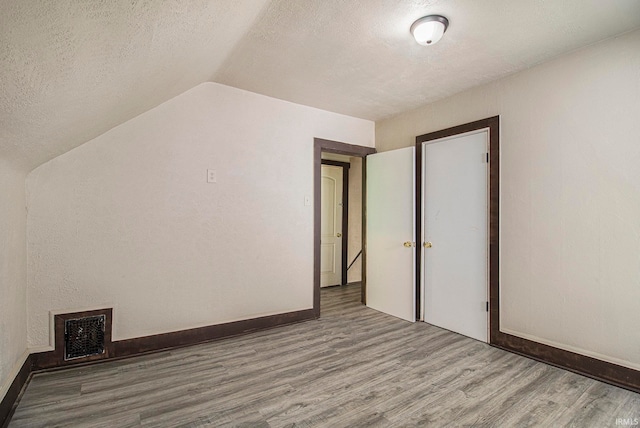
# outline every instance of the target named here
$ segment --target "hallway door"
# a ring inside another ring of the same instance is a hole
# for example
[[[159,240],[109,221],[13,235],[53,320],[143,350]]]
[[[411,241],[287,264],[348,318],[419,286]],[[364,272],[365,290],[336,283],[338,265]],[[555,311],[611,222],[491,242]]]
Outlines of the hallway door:
[[[342,237],[343,207],[343,171],[342,167],[329,165],[322,165],[321,200],[321,283],[321,287],[325,287],[335,285],[340,285],[342,281],[342,240],[347,238]]]

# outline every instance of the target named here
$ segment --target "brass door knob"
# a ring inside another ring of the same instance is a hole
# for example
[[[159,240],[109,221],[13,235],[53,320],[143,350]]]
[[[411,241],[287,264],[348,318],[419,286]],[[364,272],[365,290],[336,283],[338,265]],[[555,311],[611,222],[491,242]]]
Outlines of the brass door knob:
[[[336,236],[337,237],[339,238],[343,236],[342,235],[341,233],[337,233]]]
[[[430,242],[424,242],[423,247],[426,248],[430,248],[432,247],[432,243]]]
[[[404,242],[404,247],[408,247],[409,248],[415,246],[415,244],[409,241]]]

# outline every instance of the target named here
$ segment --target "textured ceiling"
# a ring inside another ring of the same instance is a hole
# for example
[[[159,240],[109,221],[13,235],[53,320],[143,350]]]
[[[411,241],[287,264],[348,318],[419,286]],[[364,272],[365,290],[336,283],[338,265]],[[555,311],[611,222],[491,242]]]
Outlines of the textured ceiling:
[[[32,168],[85,142],[183,92],[211,78],[259,15],[268,0],[217,0],[213,1],[161,0],[0,0],[0,147],[0,157],[8,157],[28,168]]]
[[[0,0],[0,155],[32,168],[74,147],[204,81],[210,80],[291,101],[371,120],[384,118],[506,75],[586,45],[640,27],[640,0],[631,0],[257,0]],[[414,43],[408,30],[412,21],[431,12],[448,16],[451,27],[436,46],[423,47]]]
[[[382,119],[498,78],[583,46],[640,26],[640,0],[424,0],[367,0],[358,1],[332,0],[306,1],[276,0],[268,6],[263,16],[243,39],[213,80],[275,97],[367,119]],[[442,40],[437,45],[426,47],[418,45],[409,33],[410,26],[415,19],[428,14],[442,14],[449,19],[450,25]]]

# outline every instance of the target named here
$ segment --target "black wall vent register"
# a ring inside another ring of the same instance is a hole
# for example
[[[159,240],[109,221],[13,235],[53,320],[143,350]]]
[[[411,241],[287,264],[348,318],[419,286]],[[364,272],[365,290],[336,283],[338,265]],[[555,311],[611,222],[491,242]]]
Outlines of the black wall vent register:
[[[68,360],[102,354],[105,352],[105,323],[106,319],[105,315],[100,315],[82,318],[65,320],[64,349],[64,361]]]

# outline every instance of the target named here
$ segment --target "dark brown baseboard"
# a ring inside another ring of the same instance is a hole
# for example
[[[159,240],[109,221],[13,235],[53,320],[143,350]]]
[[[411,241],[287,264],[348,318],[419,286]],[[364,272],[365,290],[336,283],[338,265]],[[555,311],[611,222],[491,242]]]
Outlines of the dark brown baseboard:
[[[492,346],[570,371],[638,393],[640,393],[640,372],[633,369],[554,347],[501,332],[492,339]]]
[[[168,333],[125,340],[114,342],[114,352],[116,357],[126,357],[196,344],[245,334],[314,319],[316,318],[313,309],[299,311],[239,321]]]
[[[109,351],[107,357],[98,360],[84,359],[64,361],[61,348],[29,355],[5,396],[0,404],[0,427],[6,428],[11,418],[21,392],[29,380],[32,372],[51,369],[82,365],[93,364],[125,358],[218,340],[310,320],[317,318],[314,309],[303,310],[215,325],[149,336],[135,338],[112,342],[106,345]],[[56,348],[59,343],[56,339]]]
[[[108,358],[104,358],[98,361],[106,361],[123,358],[217,340],[309,320],[317,318],[313,309],[298,311],[244,320],[160,334],[115,341],[108,345],[109,353]],[[40,370],[84,364],[88,361],[80,360],[64,361],[61,357],[61,351],[57,350],[32,354],[33,360],[33,370]]]
[[[0,427],[6,428],[15,409],[15,405],[24,387],[29,380],[32,369],[32,358],[30,354],[26,359],[1,402],[0,403]]]

